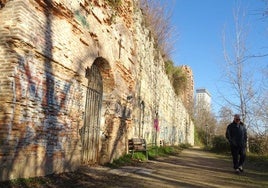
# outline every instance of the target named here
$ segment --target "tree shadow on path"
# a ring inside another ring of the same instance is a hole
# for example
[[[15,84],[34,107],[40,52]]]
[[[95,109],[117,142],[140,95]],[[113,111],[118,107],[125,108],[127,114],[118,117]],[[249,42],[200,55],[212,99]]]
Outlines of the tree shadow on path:
[[[47,176],[40,179],[43,181],[42,187],[136,187],[149,187],[147,188],[156,187],[174,188],[181,187],[225,187],[242,187],[247,188],[264,187],[268,187],[268,173],[262,173],[260,177],[259,169],[249,169],[243,174],[238,175],[234,173],[231,167],[231,160],[226,156],[221,156],[208,152],[193,148],[194,149],[186,149],[176,155],[160,157],[155,160],[151,160],[144,162],[138,162],[133,166],[125,166],[115,169],[102,166],[88,167],[82,167],[76,172]],[[29,187],[29,183],[27,186],[20,186],[23,187]],[[1,183],[0,187],[4,187]]]

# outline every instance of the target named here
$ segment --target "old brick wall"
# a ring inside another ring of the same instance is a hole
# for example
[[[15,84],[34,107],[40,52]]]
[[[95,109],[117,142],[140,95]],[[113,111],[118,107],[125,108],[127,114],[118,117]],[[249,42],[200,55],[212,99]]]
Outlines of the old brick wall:
[[[136,77],[137,81],[135,97],[137,100],[134,110],[137,112],[133,114],[133,119],[136,128],[132,129],[133,135],[139,135],[146,138],[147,142],[152,145],[157,144],[158,146],[160,140],[169,145],[175,145],[181,143],[185,143],[194,144],[194,126],[190,117],[180,98],[177,97],[165,72],[164,66],[164,62],[161,55],[155,48],[154,41],[151,36],[149,31],[145,26],[142,17],[136,14],[134,26],[135,30],[135,37],[137,49],[136,55],[138,64],[137,65],[137,75]],[[144,106],[144,110],[142,110],[142,106]],[[155,122],[159,122],[156,125]]]
[[[126,0],[118,7],[114,7],[103,0],[90,1],[82,0],[76,1],[54,0],[13,0],[6,2],[0,10],[0,128],[0,180],[36,176],[66,171],[74,171],[81,163],[81,131],[85,124],[85,106],[87,99],[88,80],[85,75],[87,69],[91,67],[93,63],[98,66],[102,76],[103,85],[102,104],[100,114],[100,128],[97,129],[99,137],[96,147],[99,164],[110,162],[127,152],[127,140],[132,137],[144,137],[151,143],[159,144],[159,139],[171,144],[175,144],[187,142],[193,144],[193,125],[182,103],[175,95],[164,70],[164,63],[159,53],[154,47],[154,42],[150,35],[149,30],[144,27],[141,11],[134,5],[135,1]]]

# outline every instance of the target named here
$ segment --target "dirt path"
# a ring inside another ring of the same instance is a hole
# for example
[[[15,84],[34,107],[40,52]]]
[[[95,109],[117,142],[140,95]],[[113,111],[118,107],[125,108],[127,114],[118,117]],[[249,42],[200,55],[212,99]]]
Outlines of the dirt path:
[[[155,161],[150,161],[141,163],[137,166],[125,166],[118,169],[112,169],[105,167],[83,167],[78,172],[70,173],[65,173],[40,179],[38,184],[31,183],[31,186],[38,187],[79,187],[117,188],[126,187],[130,188],[153,187],[161,188],[194,187],[217,187],[230,188],[241,187],[245,188],[262,187],[268,187],[268,172],[259,172],[246,167],[245,173],[237,175],[233,171],[230,158],[224,158],[208,152],[205,152],[197,148],[183,150],[179,155],[160,158]],[[40,184],[41,179],[43,183]]]

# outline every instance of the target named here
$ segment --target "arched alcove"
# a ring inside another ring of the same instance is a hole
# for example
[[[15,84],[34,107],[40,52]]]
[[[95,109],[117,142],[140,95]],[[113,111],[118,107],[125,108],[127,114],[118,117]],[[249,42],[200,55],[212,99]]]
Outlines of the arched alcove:
[[[101,155],[100,153],[101,137],[100,138],[101,132],[101,121],[103,118],[102,111],[103,113],[103,108],[106,108],[106,106],[103,102],[103,96],[105,96],[114,89],[114,82],[113,75],[111,71],[111,68],[107,60],[102,57],[97,57],[94,61],[91,67],[87,67],[86,70],[85,76],[88,80],[85,109],[84,124],[81,130],[81,139],[82,147],[81,158],[82,164],[94,164],[99,163]]]
[[[93,64],[95,64],[98,68],[102,77],[103,83],[103,93],[106,94],[112,92],[115,86],[115,82],[111,67],[109,63],[105,58],[101,57],[97,57],[94,62]]]

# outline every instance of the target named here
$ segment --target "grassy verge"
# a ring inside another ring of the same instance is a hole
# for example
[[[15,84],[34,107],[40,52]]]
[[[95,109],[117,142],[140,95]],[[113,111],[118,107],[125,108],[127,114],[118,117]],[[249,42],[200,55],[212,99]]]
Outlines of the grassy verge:
[[[247,153],[246,161],[246,165],[249,167],[255,169],[256,167],[259,171],[266,172],[268,173],[268,155],[258,155],[250,153],[248,155]]]
[[[246,159],[245,164],[246,168],[248,168],[256,171],[268,173],[268,155],[262,155],[251,153],[247,153],[246,155]],[[204,148],[204,150],[217,154],[217,156],[223,159],[227,159],[228,156],[228,160],[231,160],[231,155],[230,151],[215,151],[210,149]]]
[[[39,187],[48,183],[49,179],[44,177],[34,177],[32,178],[21,178],[10,180],[11,181],[0,182],[0,187],[3,188],[13,188],[17,187],[22,188],[35,187]]]
[[[157,158],[157,157],[161,157],[170,155],[174,155],[180,153],[182,150],[190,147],[190,145],[184,144],[177,146],[164,146],[160,147],[156,146],[153,146],[148,149],[148,158],[149,160],[153,160]],[[114,160],[113,163],[109,163],[105,165],[112,168],[117,168],[121,166],[130,165],[137,165],[138,162],[146,161],[147,160],[145,152],[135,152],[133,155],[133,157],[131,154],[127,154],[123,156],[118,159]]]

